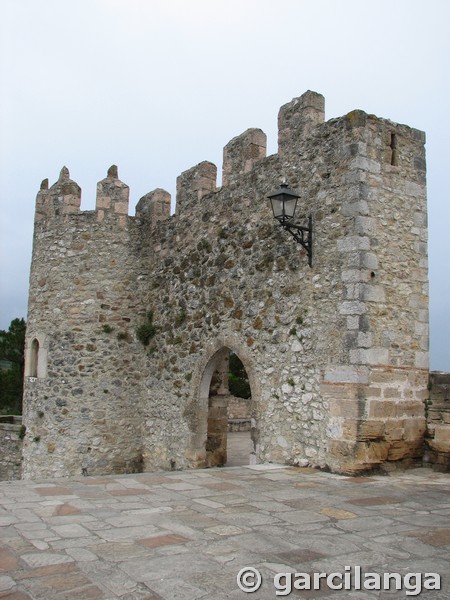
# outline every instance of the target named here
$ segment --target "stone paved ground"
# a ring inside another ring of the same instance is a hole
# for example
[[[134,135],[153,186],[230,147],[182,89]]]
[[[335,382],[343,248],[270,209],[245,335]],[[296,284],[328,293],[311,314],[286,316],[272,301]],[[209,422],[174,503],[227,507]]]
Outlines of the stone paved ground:
[[[443,576],[441,591],[425,591],[420,598],[449,599],[448,560],[450,556],[450,476],[422,468],[384,477],[350,478],[304,469],[287,468],[268,465],[192,471],[63,480],[2,482],[0,486],[0,600],[152,600],[250,598],[261,600],[276,598],[274,576],[279,572],[294,573],[337,572],[356,565],[375,573],[396,572],[403,576],[409,572],[434,572]],[[289,597],[330,599],[405,598],[407,590],[378,592],[360,591],[335,591],[323,586],[320,590],[303,591],[293,590]],[[241,567],[255,566],[263,576],[262,588],[254,594],[246,594],[237,587],[236,577]]]
[[[250,431],[245,432],[228,432],[226,445],[227,451],[227,459],[226,466],[229,467],[248,465],[250,461],[250,453],[253,448],[253,444],[250,435]]]

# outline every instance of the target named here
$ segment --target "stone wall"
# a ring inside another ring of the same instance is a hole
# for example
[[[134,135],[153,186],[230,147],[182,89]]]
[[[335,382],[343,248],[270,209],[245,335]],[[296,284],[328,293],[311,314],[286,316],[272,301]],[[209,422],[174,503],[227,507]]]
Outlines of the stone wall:
[[[427,431],[425,460],[440,470],[450,470],[450,373],[434,372],[430,372],[429,399],[427,409],[428,424]]]
[[[22,469],[22,418],[19,416],[0,416],[0,481],[7,480],[21,479]]]
[[[251,413],[250,408],[251,400],[247,399],[239,398],[234,396],[230,396],[228,403],[228,419],[248,419],[251,417]]]
[[[63,168],[59,181],[49,189],[45,182],[38,194],[29,305],[25,397],[25,477],[199,467],[212,463],[207,448],[212,445],[210,387],[213,375],[233,351],[241,360],[249,377],[255,453],[257,462],[306,463],[344,473],[360,472],[393,461],[415,458],[422,453],[428,378],[428,310],[424,133],[359,111],[325,122],[324,97],[310,91],[279,109],[279,153],[266,157],[266,134],[251,128],[224,146],[223,187],[216,186],[217,167],[206,160],[177,177],[176,214],[169,217],[170,195],[159,188],[138,201],[135,218],[127,216],[128,187],[120,181],[114,166],[98,187],[96,211],[79,212],[80,190]],[[267,197],[284,178],[299,193],[298,212],[300,223],[313,218],[313,260],[311,269],[304,251],[273,219]],[[136,330],[145,324],[151,333],[146,346],[140,342]]]
[[[97,185],[97,210],[83,213],[78,212],[81,190],[69,177],[69,171],[64,167],[58,181],[50,188],[44,183],[37,199],[27,330],[24,401],[24,421],[28,426],[24,441],[24,477],[111,472],[134,472],[142,469],[141,433],[142,381],[145,377],[145,354],[135,335],[135,328],[145,313],[141,283],[146,270],[138,261],[139,244],[128,216],[128,187],[117,179],[117,168],[111,167],[107,177]],[[38,343],[37,372],[32,372],[32,347],[35,339]]]

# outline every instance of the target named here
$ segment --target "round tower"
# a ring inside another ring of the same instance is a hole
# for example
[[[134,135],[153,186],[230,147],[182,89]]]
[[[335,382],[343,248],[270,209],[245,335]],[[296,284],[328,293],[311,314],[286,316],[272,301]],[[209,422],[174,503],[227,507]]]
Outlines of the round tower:
[[[81,188],[70,178],[68,168],[62,168],[58,181],[48,189],[48,181],[44,181],[37,196],[27,324],[24,399],[24,478],[131,472],[141,470],[139,398],[142,374],[139,362],[143,347],[135,340],[134,331],[146,309],[140,305],[139,283],[133,243],[133,218],[128,217],[129,187],[118,179],[117,167],[113,166],[97,187],[96,210],[80,212]]]

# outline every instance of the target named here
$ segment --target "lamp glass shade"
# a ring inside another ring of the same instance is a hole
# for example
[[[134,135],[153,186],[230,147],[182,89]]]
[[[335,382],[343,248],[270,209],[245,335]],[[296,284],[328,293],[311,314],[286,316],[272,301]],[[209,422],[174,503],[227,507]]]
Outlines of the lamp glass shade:
[[[293,219],[295,214],[297,202],[297,197],[284,194],[280,194],[275,196],[270,197],[271,204],[274,217],[279,220],[289,220]]]
[[[284,212],[284,204],[282,198],[278,197],[274,197],[270,198],[272,208],[274,216],[277,219],[283,218]]]
[[[280,221],[286,221],[293,220],[295,214],[297,202],[299,196],[294,192],[288,188],[287,184],[282,183],[278,191],[268,196],[271,202],[272,210],[275,218]]]
[[[297,202],[297,197],[288,196],[283,198],[284,216],[285,219],[293,219],[293,218],[295,214]]]

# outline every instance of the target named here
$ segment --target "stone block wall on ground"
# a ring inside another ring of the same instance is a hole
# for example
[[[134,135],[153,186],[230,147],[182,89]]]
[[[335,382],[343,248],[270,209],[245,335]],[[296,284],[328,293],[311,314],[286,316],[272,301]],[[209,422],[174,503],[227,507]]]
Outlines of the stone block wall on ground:
[[[425,459],[439,470],[450,470],[450,373],[436,372],[430,372],[429,399],[427,405],[427,430]]]
[[[9,480],[20,479],[22,472],[22,417],[18,416],[0,416],[0,481]]]
[[[228,419],[247,419],[251,417],[250,406],[251,402],[250,399],[246,399],[240,398],[234,396],[230,396],[228,403]]]
[[[205,160],[177,178],[176,214],[169,216],[170,194],[158,188],[139,201],[135,218],[127,215],[128,187],[119,180],[115,166],[98,185],[96,211],[79,212],[80,190],[64,168],[55,186],[43,185],[37,199],[26,352],[24,473],[25,477],[200,467],[211,463],[211,447],[224,457],[226,438],[213,413],[218,408],[210,399],[210,380],[231,351],[244,364],[251,390],[252,437],[257,462],[305,463],[346,473],[362,472],[387,462],[415,458],[422,453],[428,378],[428,310],[424,133],[359,111],[325,122],[324,97],[308,91],[279,109],[278,153],[266,157],[266,136],[255,127],[232,139],[224,148],[222,187],[216,185],[217,166]],[[274,221],[267,198],[283,179],[299,193],[298,220],[303,224],[313,215],[313,260],[310,268],[304,250]],[[137,333],[139,326],[150,332],[143,345]]]

